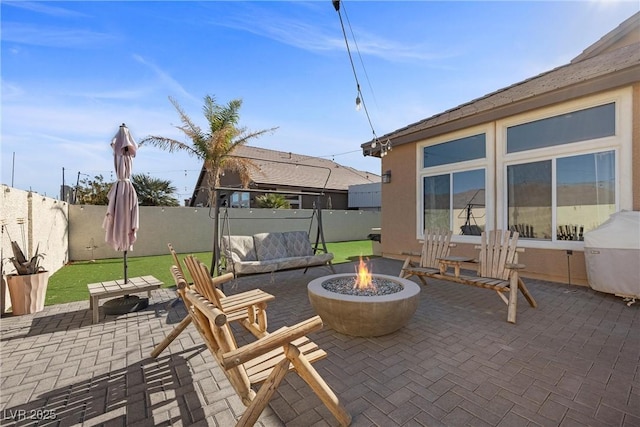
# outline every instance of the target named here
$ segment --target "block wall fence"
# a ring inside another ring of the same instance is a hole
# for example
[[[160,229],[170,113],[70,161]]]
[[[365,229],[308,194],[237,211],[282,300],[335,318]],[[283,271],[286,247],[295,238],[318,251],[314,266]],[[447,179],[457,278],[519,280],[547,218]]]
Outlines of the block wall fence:
[[[3,274],[15,272],[8,259],[12,256],[10,238],[18,243],[31,256],[39,244],[39,253],[47,254],[41,264],[52,274],[70,261],[113,258],[121,257],[122,253],[114,250],[106,245],[102,225],[107,206],[83,205],[72,205],[52,198],[2,185],[0,221],[6,226],[2,238]],[[212,251],[213,222],[209,208],[173,207],[140,207],[140,225],[137,242],[129,253],[131,257],[168,254],[167,243],[171,242],[179,253]],[[317,221],[311,221],[313,210],[229,209],[229,228],[231,234],[246,235],[270,231],[309,230],[311,225],[311,238],[315,239]],[[380,212],[353,210],[322,210],[324,235],[326,242],[365,240],[373,228],[380,227]]]

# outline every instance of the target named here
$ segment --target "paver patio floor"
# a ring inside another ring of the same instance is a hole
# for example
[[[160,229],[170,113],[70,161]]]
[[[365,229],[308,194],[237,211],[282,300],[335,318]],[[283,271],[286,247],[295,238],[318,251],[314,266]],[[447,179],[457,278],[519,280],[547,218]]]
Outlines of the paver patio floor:
[[[326,327],[311,336],[329,355],[314,365],[351,413],[354,426],[640,426],[640,302],[628,307],[620,298],[582,287],[524,279],[539,306],[534,310],[520,297],[516,325],[506,323],[506,306],[493,291],[433,280],[422,290],[418,310],[407,326],[392,334],[374,338],[347,337]],[[92,325],[89,301],[51,306],[36,314],[1,319],[0,425],[5,426],[55,425],[156,426],[232,426],[244,408],[191,324],[157,359],[150,358],[149,353],[187,313],[170,288],[154,291],[148,309],[123,316],[106,316],[100,311],[100,323]],[[269,331],[313,316],[305,285],[313,278],[331,273],[325,268],[315,268],[303,274],[302,270],[242,278],[224,290],[228,294],[259,287],[277,297],[268,307]],[[335,420],[300,378],[290,373],[257,423],[262,426],[334,426]],[[378,258],[372,260],[373,272],[398,275],[401,261]],[[336,265],[337,272],[354,272],[354,264]]]

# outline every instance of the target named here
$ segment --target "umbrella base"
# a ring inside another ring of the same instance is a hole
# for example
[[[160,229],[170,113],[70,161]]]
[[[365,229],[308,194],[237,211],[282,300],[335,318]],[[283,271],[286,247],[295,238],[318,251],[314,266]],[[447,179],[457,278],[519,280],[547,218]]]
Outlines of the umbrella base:
[[[148,307],[149,299],[147,298],[140,298],[134,295],[125,295],[124,297],[120,297],[109,300],[102,305],[103,310],[106,315],[120,315],[139,311]]]

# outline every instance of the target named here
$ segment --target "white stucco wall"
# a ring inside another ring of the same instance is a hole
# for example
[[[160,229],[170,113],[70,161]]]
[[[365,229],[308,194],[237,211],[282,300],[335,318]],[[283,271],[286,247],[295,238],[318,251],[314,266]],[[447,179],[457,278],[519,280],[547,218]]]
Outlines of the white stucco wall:
[[[28,257],[33,255],[39,245],[38,252],[46,255],[40,264],[46,269],[53,273],[63,266],[68,260],[68,204],[64,202],[34,193],[16,189],[2,184],[0,198],[0,213],[4,229],[2,240],[3,272],[7,274],[15,271],[8,259],[13,256],[10,240],[16,241]]]
[[[68,260],[68,217],[69,205],[64,202],[34,193],[2,185],[0,189],[0,219],[4,225],[1,239],[3,276],[0,297],[0,309],[5,310],[10,306],[9,297],[3,275],[15,273],[13,265],[9,260],[13,255],[11,247],[11,241],[16,241],[27,257],[33,256],[37,248],[39,253],[45,255],[40,264],[52,274],[66,264]]]

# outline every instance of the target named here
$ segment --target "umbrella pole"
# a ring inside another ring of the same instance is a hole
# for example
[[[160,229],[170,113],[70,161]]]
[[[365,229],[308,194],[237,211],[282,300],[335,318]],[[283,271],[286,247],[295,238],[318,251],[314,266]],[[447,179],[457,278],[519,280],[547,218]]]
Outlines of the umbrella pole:
[[[128,271],[127,260],[127,251],[124,251],[124,282],[125,284],[128,283],[128,274],[127,269]]]
[[[148,298],[139,298],[138,296],[126,294],[124,296],[111,299],[103,304],[102,308],[105,314],[110,315],[116,315],[125,314],[142,310],[148,306],[149,300]],[[123,251],[124,271],[124,284],[128,283],[128,272],[127,251]]]

